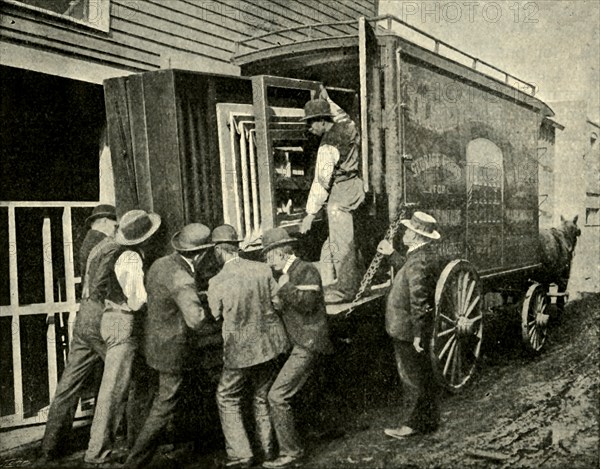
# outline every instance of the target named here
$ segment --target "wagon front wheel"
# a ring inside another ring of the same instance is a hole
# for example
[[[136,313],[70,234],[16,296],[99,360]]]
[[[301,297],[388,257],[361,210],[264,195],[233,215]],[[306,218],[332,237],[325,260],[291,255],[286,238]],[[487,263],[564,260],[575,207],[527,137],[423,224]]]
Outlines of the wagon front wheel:
[[[475,371],[480,354],[483,332],[483,321],[481,309],[482,292],[480,280],[476,270],[467,260],[456,260],[449,263],[442,272],[436,286],[435,299],[436,309],[430,351],[432,363],[435,375],[439,383],[448,390],[455,392],[462,388],[471,378]]]
[[[535,283],[529,287],[523,303],[521,320],[522,340],[525,347],[530,351],[537,353],[541,351],[546,341],[549,318],[549,302],[546,290],[542,285]]]

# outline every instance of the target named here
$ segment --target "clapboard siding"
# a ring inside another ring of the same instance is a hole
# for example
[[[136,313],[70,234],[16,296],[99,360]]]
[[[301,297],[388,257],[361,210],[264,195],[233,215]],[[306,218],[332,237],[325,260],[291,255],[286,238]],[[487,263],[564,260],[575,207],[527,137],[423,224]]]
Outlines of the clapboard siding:
[[[362,16],[376,15],[377,0],[346,0],[335,2],[324,0],[213,0],[209,2],[202,0],[111,0],[110,29],[107,33],[37,12],[17,5],[4,3],[0,0],[0,41],[7,41],[134,71],[150,70],[168,66],[173,58],[174,63],[187,63],[191,69],[206,70],[208,64],[214,63],[217,71],[220,63],[228,65],[236,42],[256,35],[309,24],[352,20]],[[288,41],[307,39],[307,31],[286,31],[280,36]],[[348,33],[353,27],[341,25],[323,29],[327,34],[340,35]],[[277,38],[268,37],[252,43],[257,47],[275,46]],[[203,58],[195,62],[194,57]]]

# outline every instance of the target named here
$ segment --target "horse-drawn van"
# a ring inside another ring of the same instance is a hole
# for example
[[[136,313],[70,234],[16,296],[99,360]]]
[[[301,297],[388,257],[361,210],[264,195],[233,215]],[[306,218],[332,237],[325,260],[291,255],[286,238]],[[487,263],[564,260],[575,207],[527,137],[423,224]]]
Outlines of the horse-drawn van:
[[[232,61],[241,67],[243,77],[222,76],[174,70],[164,70],[105,81],[105,93],[118,208],[121,212],[137,206],[161,213],[169,235],[185,223],[199,221],[214,226],[224,222],[235,226],[245,239],[244,246],[251,253],[264,230],[279,225],[296,232],[302,219],[315,162],[316,145],[300,121],[303,105],[325,85],[331,98],[351,115],[361,130],[362,179],[367,196],[362,216],[361,245],[365,259],[373,257],[378,239],[395,237],[399,219],[418,208],[432,214],[439,222],[442,239],[437,245],[441,269],[435,294],[436,314],[431,356],[440,380],[450,389],[460,389],[471,377],[480,354],[483,335],[484,294],[493,292],[522,301],[522,325],[524,344],[538,352],[544,344],[549,316],[548,279],[543,273],[538,224],[538,140],[542,124],[554,115],[549,107],[535,97],[535,87],[415,29],[393,16],[348,22],[304,26],[261,35],[239,43]],[[381,260],[376,255],[354,304],[330,306],[328,313],[338,317],[380,300],[390,283],[389,277],[374,274]],[[371,289],[374,277],[380,285]]]

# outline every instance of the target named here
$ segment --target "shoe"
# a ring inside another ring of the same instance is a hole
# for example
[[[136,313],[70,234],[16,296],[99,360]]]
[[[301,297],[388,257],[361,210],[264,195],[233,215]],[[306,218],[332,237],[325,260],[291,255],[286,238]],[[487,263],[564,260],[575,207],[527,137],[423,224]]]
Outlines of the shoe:
[[[272,469],[285,468],[300,464],[299,463],[302,456],[289,456],[281,456],[271,461],[265,461],[262,466],[263,468],[268,469]]]
[[[253,458],[249,458],[228,459],[223,462],[223,468],[232,469],[249,469],[253,464]]]
[[[388,429],[384,429],[384,433],[389,436],[398,439],[402,439],[418,434],[415,430],[407,426],[403,426],[399,428]]]

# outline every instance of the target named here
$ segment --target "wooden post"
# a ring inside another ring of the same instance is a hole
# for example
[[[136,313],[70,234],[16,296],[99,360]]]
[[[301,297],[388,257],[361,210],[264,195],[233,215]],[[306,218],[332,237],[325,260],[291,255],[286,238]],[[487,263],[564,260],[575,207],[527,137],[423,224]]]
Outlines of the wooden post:
[[[275,195],[273,172],[273,157],[272,144],[269,135],[269,115],[267,103],[267,86],[264,76],[252,77],[253,102],[255,118],[258,176],[260,196],[260,207],[262,218],[262,226],[263,232],[276,226],[276,218]]]
[[[401,157],[398,141],[398,131],[396,107],[400,105],[396,95],[395,46],[395,41],[388,39],[386,42],[385,52],[384,93],[386,130],[385,131],[385,152],[386,170],[385,174],[386,186],[386,192],[388,196],[388,212],[390,220],[393,220],[396,216],[402,191],[401,186],[401,180],[399,176]]]
[[[15,419],[20,422],[23,418],[24,409],[23,402],[23,392],[22,373],[21,350],[19,306],[18,282],[17,245],[16,236],[15,205],[9,205],[8,210],[9,260],[10,296],[10,303],[12,311],[12,344],[14,391],[15,413]]]
[[[368,122],[369,118],[368,107],[368,87],[369,83],[368,76],[368,61],[367,26],[365,18],[361,17],[359,20],[359,64],[360,86],[360,99],[361,121],[360,125],[361,141],[362,174],[364,189],[367,193],[369,189],[369,127]]]
[[[43,247],[42,253],[44,276],[44,280],[45,302],[48,306],[54,303],[53,280],[52,248],[51,241],[51,222],[49,218],[44,218],[42,230]],[[54,318],[54,312],[48,314],[47,327],[47,342],[49,391],[50,401],[53,398],[57,383],[58,378],[57,373],[56,340]]]

